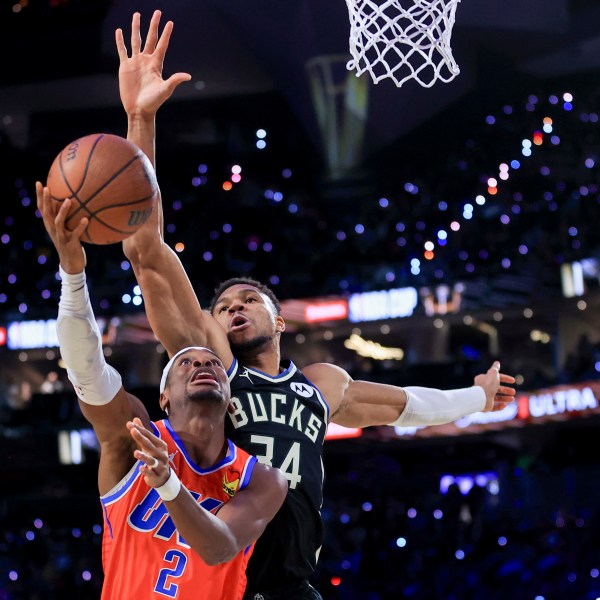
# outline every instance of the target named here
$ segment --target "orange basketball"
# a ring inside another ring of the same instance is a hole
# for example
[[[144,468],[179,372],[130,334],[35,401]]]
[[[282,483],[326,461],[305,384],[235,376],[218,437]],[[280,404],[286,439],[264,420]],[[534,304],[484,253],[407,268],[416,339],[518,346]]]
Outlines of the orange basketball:
[[[94,244],[110,244],[119,242],[136,232],[150,216],[158,196],[158,186],[154,169],[146,155],[133,143],[119,136],[102,133],[97,133],[80,138],[70,143],[57,155],[48,173],[47,184],[52,199],[59,202],[71,197],[73,203],[66,221],[67,228],[73,230],[83,217],[88,217],[89,223],[82,237],[82,241]]]

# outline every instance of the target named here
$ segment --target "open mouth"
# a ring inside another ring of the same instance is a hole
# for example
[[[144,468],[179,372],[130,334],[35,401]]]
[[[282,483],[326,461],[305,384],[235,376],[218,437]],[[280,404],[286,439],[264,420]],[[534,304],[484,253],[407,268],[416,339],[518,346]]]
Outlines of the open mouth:
[[[215,374],[211,370],[201,369],[197,369],[194,373],[191,380],[191,384],[208,384],[219,385]]]
[[[231,319],[230,324],[230,331],[235,332],[240,331],[244,329],[250,325],[250,321],[242,315],[237,314]]]

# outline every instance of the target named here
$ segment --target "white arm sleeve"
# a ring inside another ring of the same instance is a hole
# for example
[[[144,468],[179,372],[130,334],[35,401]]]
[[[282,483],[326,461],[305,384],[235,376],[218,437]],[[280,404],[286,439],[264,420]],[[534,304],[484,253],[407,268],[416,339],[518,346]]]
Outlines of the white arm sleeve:
[[[485,392],[481,386],[452,390],[442,390],[430,388],[408,386],[403,388],[407,396],[406,406],[398,419],[389,425],[406,427],[419,426],[426,426],[450,423],[469,414],[483,410],[486,403],[486,397]]]
[[[91,307],[86,283],[85,272],[77,274],[68,274],[59,266],[62,281],[57,324],[57,331],[61,355],[67,367],[67,374],[80,400],[93,405],[103,405],[109,403],[115,396],[122,385],[121,377],[115,369],[106,363],[102,350],[101,335]]]

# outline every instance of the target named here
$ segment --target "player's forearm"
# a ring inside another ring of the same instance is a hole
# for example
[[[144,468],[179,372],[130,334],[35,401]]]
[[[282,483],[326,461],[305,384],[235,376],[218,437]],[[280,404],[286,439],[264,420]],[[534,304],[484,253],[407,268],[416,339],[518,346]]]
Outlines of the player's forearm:
[[[349,427],[360,427],[382,425],[413,426],[425,426],[449,423],[467,415],[485,409],[486,395],[484,389],[480,386],[452,390],[418,387],[400,387],[370,382],[353,380],[348,386],[339,410],[332,414],[332,419],[335,423]]]
[[[142,291],[147,316],[151,327],[155,335],[171,356],[181,349],[190,346],[207,346],[206,316],[201,308],[190,281],[177,256],[171,249],[165,246],[164,251],[155,255],[149,254],[141,260],[131,260],[136,280]]]
[[[208,565],[213,566],[229,561],[242,549],[228,525],[220,519],[200,506],[183,485],[180,491],[173,501],[164,502],[179,533],[191,547]]]
[[[485,408],[486,400],[485,392],[481,386],[471,386],[473,387],[451,390],[441,390],[432,388],[416,387],[405,387],[404,390],[407,396],[406,404],[399,418],[390,424],[402,426],[424,426],[450,423],[469,414],[481,411]]]
[[[101,406],[110,402],[121,388],[121,378],[117,371],[106,363],[102,350],[101,335],[92,310],[86,284],[85,273],[69,274],[63,271],[61,266],[61,294],[57,322],[57,333],[62,357],[66,365],[69,379],[73,384],[79,399],[88,404]]]

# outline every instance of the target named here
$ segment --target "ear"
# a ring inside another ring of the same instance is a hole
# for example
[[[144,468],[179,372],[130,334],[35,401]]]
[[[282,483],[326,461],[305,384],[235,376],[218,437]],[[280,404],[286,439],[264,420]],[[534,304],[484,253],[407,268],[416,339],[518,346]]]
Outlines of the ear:
[[[160,395],[159,402],[160,407],[162,411],[167,412],[168,412],[169,404],[169,398],[165,396],[164,392],[163,394]]]
[[[234,414],[235,412],[235,408],[232,402],[230,401],[228,404],[227,408],[227,412],[230,414]]]
[[[276,315],[276,332],[281,333],[285,331],[286,324],[282,316],[278,315],[277,317]]]

